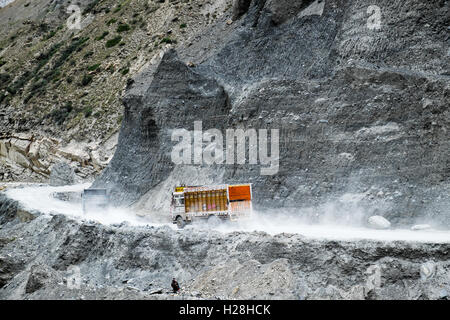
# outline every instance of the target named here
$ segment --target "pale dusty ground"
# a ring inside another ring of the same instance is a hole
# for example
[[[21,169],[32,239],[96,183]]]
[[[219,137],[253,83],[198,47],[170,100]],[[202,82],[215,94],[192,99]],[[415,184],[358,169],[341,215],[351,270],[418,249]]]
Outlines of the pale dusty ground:
[[[213,229],[223,233],[228,233],[238,231],[250,232],[255,231],[261,231],[273,235],[285,233],[298,234],[313,239],[344,240],[369,239],[383,241],[406,241],[436,243],[450,243],[450,231],[434,230],[421,230],[415,231],[404,229],[376,230],[369,229],[362,226],[351,226],[343,224],[307,224],[299,218],[283,214],[281,208],[279,213],[263,214],[255,213],[252,219],[238,223],[226,223],[214,228],[206,223],[200,223],[186,227],[187,231],[191,229]],[[10,183],[6,192],[7,196],[18,201],[24,205],[27,210],[35,210],[48,214],[63,214],[69,217],[84,220],[94,220],[106,225],[125,223],[131,225],[140,226],[144,225],[159,226],[166,224],[176,229],[170,222],[164,223],[157,221],[150,216],[143,217],[136,215],[134,211],[126,208],[112,208],[107,212],[101,212],[84,215],[80,203],[71,203],[52,198],[52,192],[80,192],[90,186],[89,184],[59,187],[52,187],[44,185],[34,185],[28,184],[23,187]],[[169,213],[166,218],[169,220]]]

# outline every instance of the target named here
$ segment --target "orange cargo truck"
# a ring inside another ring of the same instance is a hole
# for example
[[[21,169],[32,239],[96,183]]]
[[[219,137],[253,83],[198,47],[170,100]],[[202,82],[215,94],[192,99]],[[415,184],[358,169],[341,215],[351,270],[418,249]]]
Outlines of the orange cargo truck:
[[[239,219],[252,216],[252,184],[243,184],[241,185],[195,186],[185,187],[176,187],[172,195],[171,212],[172,220],[179,228],[183,228],[187,224],[199,219],[217,219],[235,221]]]

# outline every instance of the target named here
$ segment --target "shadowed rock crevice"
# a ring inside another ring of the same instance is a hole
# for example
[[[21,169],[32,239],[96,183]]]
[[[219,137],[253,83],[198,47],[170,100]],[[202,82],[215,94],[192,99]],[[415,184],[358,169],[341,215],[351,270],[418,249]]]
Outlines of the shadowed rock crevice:
[[[247,12],[252,2],[252,0],[235,0],[233,4],[233,20],[237,20],[238,19]]]

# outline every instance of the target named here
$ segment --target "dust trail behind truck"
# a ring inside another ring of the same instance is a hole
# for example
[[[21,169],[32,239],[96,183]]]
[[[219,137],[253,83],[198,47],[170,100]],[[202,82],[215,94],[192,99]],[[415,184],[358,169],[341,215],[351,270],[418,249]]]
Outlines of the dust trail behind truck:
[[[198,186],[184,186],[176,187],[172,195],[171,212],[172,222],[182,229],[185,225],[197,220],[208,219],[216,219],[234,221],[245,218],[249,218],[252,213],[252,184],[243,184],[239,185]]]

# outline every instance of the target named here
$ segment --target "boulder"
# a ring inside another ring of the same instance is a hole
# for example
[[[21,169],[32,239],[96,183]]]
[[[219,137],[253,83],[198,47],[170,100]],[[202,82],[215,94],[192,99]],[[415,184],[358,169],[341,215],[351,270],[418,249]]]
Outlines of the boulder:
[[[19,210],[19,206],[18,202],[7,197],[5,193],[0,193],[0,225],[3,225],[14,220],[15,219],[17,215],[17,211]]]
[[[24,265],[24,261],[18,260],[8,256],[1,256],[0,254],[0,289],[5,287],[10,281],[12,279],[22,270]]]
[[[391,223],[388,220],[381,216],[371,216],[368,220],[368,226],[374,229],[388,229],[391,227]]]
[[[53,287],[59,282],[63,280],[60,275],[59,275],[50,267],[46,265],[42,264],[36,264],[31,266],[25,288],[25,294],[31,294],[43,288],[47,287]]]
[[[431,228],[431,226],[427,224],[418,224],[420,225],[415,225],[411,227],[411,230],[415,231],[426,230],[430,230]]]
[[[45,270],[43,270],[37,266],[33,266],[31,270],[30,271],[29,277],[26,285],[25,292],[28,293],[32,293],[38,290],[43,287],[45,283],[49,276]]]
[[[71,167],[71,166],[66,163],[62,162],[56,164],[51,168],[50,179],[50,185],[53,186],[58,186],[71,185],[75,183],[76,176],[75,175],[74,171]]]
[[[35,216],[31,213],[28,211],[22,209],[18,209],[16,214],[19,219],[21,223],[29,222],[34,219],[35,219]]]

